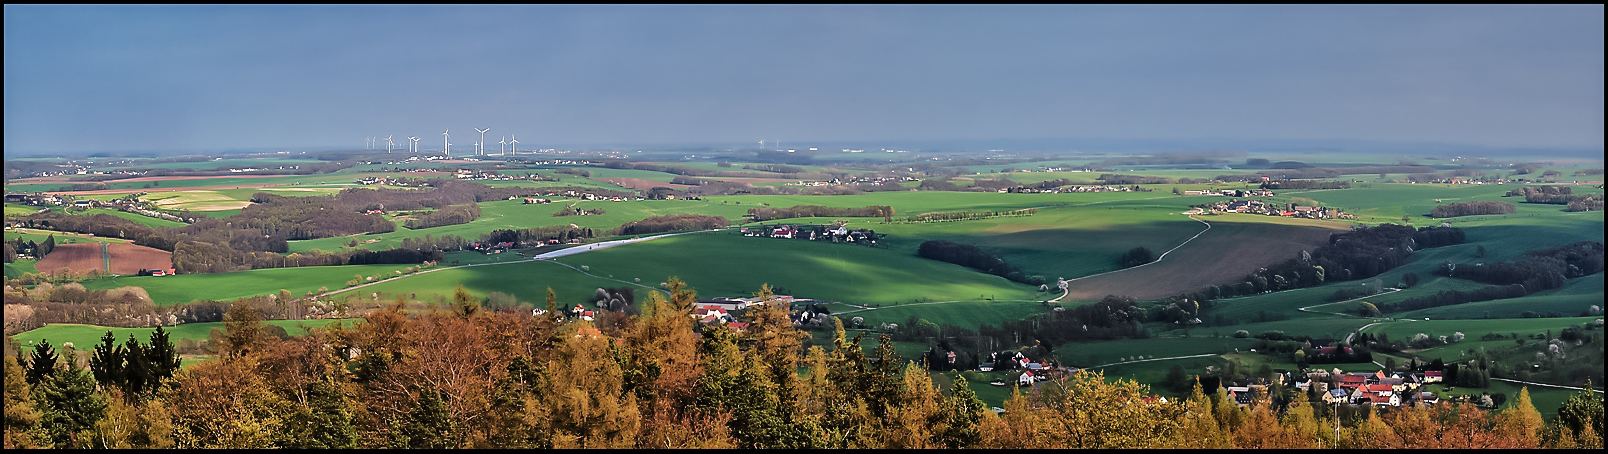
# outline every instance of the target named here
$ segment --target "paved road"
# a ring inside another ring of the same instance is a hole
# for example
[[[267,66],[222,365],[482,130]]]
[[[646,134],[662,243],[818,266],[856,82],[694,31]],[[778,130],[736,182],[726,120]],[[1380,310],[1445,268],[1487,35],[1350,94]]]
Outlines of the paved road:
[[[1576,390],[1581,390],[1585,388],[1550,384],[1529,382],[1492,377],[1491,380],[1493,380],[1530,385],[1548,387]],[[1602,393],[1605,391],[1596,389],[1592,389],[1593,392]]]

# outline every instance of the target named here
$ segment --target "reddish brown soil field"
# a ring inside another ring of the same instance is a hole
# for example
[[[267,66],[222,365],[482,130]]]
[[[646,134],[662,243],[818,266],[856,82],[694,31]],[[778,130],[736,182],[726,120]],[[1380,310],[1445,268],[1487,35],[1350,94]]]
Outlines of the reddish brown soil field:
[[[623,187],[636,190],[648,190],[654,187],[667,187],[675,189],[684,189],[693,187],[689,185],[668,183],[638,178],[597,178],[597,180],[604,181]]]
[[[57,273],[64,269],[79,273],[102,268],[104,264],[102,257],[102,247],[100,242],[82,243],[57,245],[52,252],[36,263],[36,270],[47,273]]]
[[[154,270],[158,269],[165,270],[173,268],[171,257],[173,253],[149,247],[130,244],[110,244],[107,249],[111,263],[111,272],[115,274],[134,275],[141,269]]]
[[[1256,269],[1298,257],[1302,250],[1311,251],[1327,243],[1329,235],[1337,230],[1317,227],[1231,222],[1221,222],[1207,218],[1213,229],[1167,255],[1160,262],[1072,281],[1067,301],[1095,301],[1109,294],[1130,296],[1141,300],[1160,298],[1198,290],[1212,285],[1237,282]]]

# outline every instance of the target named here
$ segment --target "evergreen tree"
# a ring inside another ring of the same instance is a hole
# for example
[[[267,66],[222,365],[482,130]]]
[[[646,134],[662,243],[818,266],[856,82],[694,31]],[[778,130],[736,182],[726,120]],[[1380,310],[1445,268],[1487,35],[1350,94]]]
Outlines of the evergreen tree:
[[[1572,395],[1563,402],[1558,409],[1557,424],[1566,428],[1576,443],[1581,447],[1601,447],[1604,416],[1604,400],[1601,394],[1593,392],[1591,383],[1589,379],[1581,392]],[[1586,441],[1594,439],[1594,446],[1592,442]]]
[[[53,251],[56,243],[53,234],[50,234],[42,245],[40,245],[40,251],[37,257],[41,259]]]
[[[943,410],[943,431],[932,434],[934,445],[949,448],[968,448],[977,446],[981,437],[979,426],[987,407],[969,387],[968,382],[963,375],[957,375],[953,383],[951,395],[945,400]]]
[[[150,388],[155,389],[155,385],[171,378],[182,365],[182,360],[168,334],[163,327],[159,326],[149,336],[149,346],[145,351],[143,355],[149,368],[149,375],[154,385]]]
[[[86,371],[73,367],[66,367],[45,378],[35,390],[35,401],[41,405],[43,417],[41,422],[48,439],[56,448],[85,448],[92,445],[83,432],[95,426],[104,414],[106,404],[101,395],[97,393],[94,378]],[[76,355],[69,348],[64,358],[69,365],[76,363]]]
[[[103,335],[100,342],[93,351],[89,363],[91,371],[95,379],[105,389],[121,388],[126,380],[124,372],[125,351],[122,347],[117,345],[111,331],[107,330]]]
[[[153,366],[149,359],[147,350],[131,333],[124,344],[123,350],[126,361],[123,368],[123,380],[120,384],[126,398],[133,399],[139,399],[154,388],[155,381]]]
[[[47,377],[54,374],[58,360],[58,356],[53,346],[46,340],[42,339],[34,348],[28,361],[24,365],[27,369],[25,380],[30,385],[38,385]]]

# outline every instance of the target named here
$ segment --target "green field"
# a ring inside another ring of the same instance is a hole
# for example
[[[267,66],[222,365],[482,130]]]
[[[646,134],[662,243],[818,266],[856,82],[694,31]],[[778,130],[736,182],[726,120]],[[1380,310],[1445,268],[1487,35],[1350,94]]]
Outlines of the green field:
[[[299,296],[322,287],[337,290],[345,287],[345,283],[358,274],[365,276],[388,275],[409,265],[348,265],[336,266],[263,269],[216,274],[183,274],[168,276],[125,276],[82,282],[86,288],[92,290],[132,286],[145,288],[155,304],[163,305],[202,300],[226,301],[244,297],[277,293],[281,288]]]
[[[117,217],[130,220],[140,224],[155,228],[176,227],[187,225],[182,222],[174,221],[111,209],[103,208],[90,208],[81,210],[76,209],[66,210],[67,213],[76,215],[91,216],[98,214],[106,214]]]
[[[107,331],[111,331],[120,346],[131,334],[142,343],[148,343],[151,334],[156,328],[120,328],[78,324],[53,324],[11,336],[23,349],[30,349],[34,342],[48,341],[60,351],[70,341],[81,355],[87,355]],[[170,340],[176,344],[180,339],[206,340],[212,328],[224,328],[223,322],[181,324],[164,328],[169,334]],[[339,322],[348,327],[362,319],[323,319],[321,320],[269,320],[268,324],[284,327],[289,335],[300,335],[306,332],[304,327],[322,327]]]
[[[12,216],[32,214],[43,209],[43,208],[11,203],[6,203],[4,206],[4,216],[8,217]]]
[[[952,264],[929,260],[896,251],[852,245],[740,236],[734,232],[682,235],[561,258],[557,260],[575,266],[588,265],[594,274],[607,273],[621,279],[641,278],[645,282],[660,282],[665,276],[678,275],[705,296],[749,296],[763,283],[783,287],[796,297],[888,307],[923,298],[932,301],[1029,300],[1037,290]]]
[[[326,251],[340,251],[354,238],[361,244],[357,247],[372,250],[383,250],[399,247],[403,238],[441,237],[452,234],[474,242],[483,234],[500,229],[517,229],[556,225],[575,225],[585,228],[591,228],[598,232],[618,227],[625,223],[641,220],[651,216],[689,213],[726,216],[731,219],[740,219],[747,208],[704,201],[669,200],[621,201],[577,201],[573,199],[558,199],[550,204],[524,204],[519,200],[502,200],[479,203],[483,215],[469,223],[423,229],[407,229],[399,223],[396,231],[387,233],[349,236],[289,242],[289,252],[303,252],[315,249]],[[552,216],[572,202],[579,209],[604,209],[605,214],[588,216]],[[364,243],[371,239],[380,239],[374,243]]]

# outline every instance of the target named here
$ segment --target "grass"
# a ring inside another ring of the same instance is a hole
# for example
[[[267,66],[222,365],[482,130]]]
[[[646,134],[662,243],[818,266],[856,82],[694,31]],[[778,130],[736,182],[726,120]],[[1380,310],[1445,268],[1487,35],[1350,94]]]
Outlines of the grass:
[[[908,304],[912,300],[945,301],[1024,300],[1032,297],[1037,290],[955,265],[924,259],[895,251],[853,245],[817,243],[808,241],[744,237],[732,232],[683,235],[566,257],[558,260],[574,266],[588,265],[594,274],[608,273],[622,279],[640,278],[647,282],[659,282],[666,276],[677,275],[707,296],[749,296],[764,283],[785,288],[791,295],[820,300],[849,302],[884,307]]]
[[[17,237],[25,241],[33,241],[37,243],[43,243],[51,236],[55,237],[58,244],[71,244],[85,242],[124,243],[131,242],[124,239],[94,236],[86,234],[28,228],[16,228],[11,230],[6,230],[3,236],[6,241],[10,241]]]
[[[403,238],[441,237],[452,234],[475,242],[481,235],[499,229],[516,229],[555,225],[574,225],[585,228],[591,228],[598,232],[618,227],[623,224],[657,215],[690,213],[726,216],[731,219],[740,219],[746,208],[703,201],[665,200],[654,200],[613,202],[609,201],[578,201],[571,199],[559,199],[550,204],[525,205],[521,200],[500,200],[480,203],[482,217],[468,223],[417,230],[404,228],[399,222],[396,231],[387,233],[349,236],[289,242],[289,252],[303,252],[315,249],[326,251],[338,251],[346,247],[352,239],[358,239],[360,249],[383,250],[399,247]],[[551,216],[572,203],[576,203],[578,209],[605,209],[604,215],[582,216]],[[368,239],[379,239],[378,243],[365,243]]]
[[[4,209],[3,213],[5,217],[17,216],[31,214],[42,210],[42,208],[18,204],[6,203],[4,205]]]
[[[298,296],[324,286],[332,290],[340,289],[357,274],[371,276],[379,274],[389,275],[410,265],[388,265],[355,265],[264,269],[214,274],[182,274],[170,276],[125,276],[82,282],[86,288],[92,290],[132,286],[145,288],[155,304],[164,305],[201,300],[213,300],[226,301],[244,297],[275,293],[283,288]]]
[[[102,208],[89,208],[81,210],[75,209],[65,210],[67,213],[76,215],[91,216],[98,214],[106,214],[133,221],[140,224],[155,228],[176,227],[187,225],[185,223],[136,214],[112,209]]]
[[[142,343],[148,344],[150,335],[156,328],[121,328],[79,324],[51,324],[36,329],[16,334],[12,336],[23,349],[30,349],[34,342],[48,341],[59,350],[69,341],[82,354],[88,354],[106,332],[110,331],[120,346],[131,334]],[[224,325],[221,321],[209,323],[189,323],[164,328],[169,334],[170,340],[176,344],[182,339],[206,340],[212,328],[222,329]],[[302,326],[313,327],[322,327],[339,322],[348,327],[361,319],[322,319],[320,320],[270,320],[265,323],[286,328],[287,334],[294,336],[304,334],[307,330]]]

